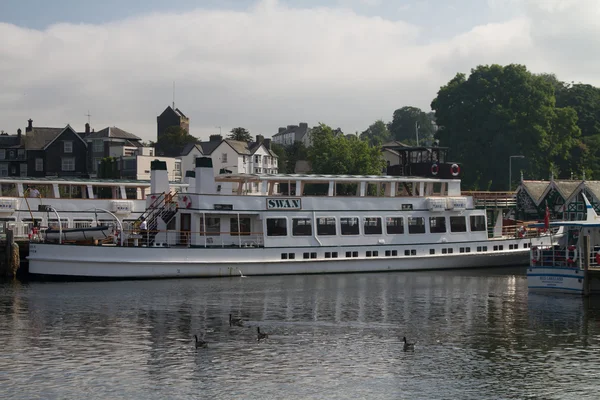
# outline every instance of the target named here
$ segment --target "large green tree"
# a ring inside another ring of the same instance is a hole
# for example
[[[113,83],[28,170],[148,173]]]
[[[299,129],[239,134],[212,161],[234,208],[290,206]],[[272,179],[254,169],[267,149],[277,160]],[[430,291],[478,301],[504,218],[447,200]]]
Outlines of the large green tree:
[[[233,128],[230,132],[228,139],[239,141],[247,142],[251,142],[252,141],[252,137],[249,131],[242,127],[236,127],[238,128]]]
[[[374,146],[379,146],[387,142],[391,139],[391,135],[385,122],[381,120],[378,120],[372,124],[364,131],[360,135],[360,139],[368,141],[369,145]]]
[[[311,163],[312,172],[318,174],[340,174],[363,175],[381,175],[385,164],[379,147],[371,147],[366,140],[362,140],[356,137],[348,138],[346,136],[338,134],[328,126],[324,124],[320,124],[311,131],[312,144],[308,151],[308,159]]]
[[[297,161],[307,159],[307,149],[302,142],[297,141],[290,145],[285,146],[274,143],[272,145],[272,150],[278,155],[278,161],[279,173],[295,173],[295,170]]]
[[[406,106],[394,111],[393,115],[393,119],[389,126],[390,133],[393,139],[408,144],[417,145],[417,132],[418,130],[419,145],[431,145],[434,133],[434,128],[430,116],[419,108],[410,106]]]
[[[165,132],[158,140],[155,145],[157,155],[172,156],[179,156],[181,151],[186,144],[199,142],[197,138],[191,135],[183,128],[179,126],[171,126],[165,130]]]
[[[555,104],[554,86],[546,78],[530,73],[524,65],[504,65],[479,66],[472,70],[468,79],[461,72],[440,89],[432,104],[440,130],[436,133],[441,145],[451,147],[452,158],[464,164],[463,181],[466,187],[476,189],[506,190],[508,185],[509,160],[511,155],[524,155],[525,159],[512,160],[513,181],[518,178],[518,170],[525,170],[528,178],[547,179],[551,168],[565,178],[574,167],[571,151],[579,147],[578,139],[581,133],[577,125],[577,114],[572,108],[557,108]]]

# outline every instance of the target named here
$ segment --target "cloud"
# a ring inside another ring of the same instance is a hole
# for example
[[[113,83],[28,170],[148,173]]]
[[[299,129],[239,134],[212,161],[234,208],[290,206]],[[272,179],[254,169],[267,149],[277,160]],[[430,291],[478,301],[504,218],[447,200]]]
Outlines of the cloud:
[[[151,141],[156,136],[156,117],[172,100],[172,81],[176,83],[175,103],[191,118],[191,134],[203,138],[223,127],[224,133],[236,126],[244,126],[255,134],[273,135],[279,126],[305,121],[311,124],[323,122],[350,132],[363,130],[376,119],[389,120],[394,109],[408,104],[427,109],[437,90],[458,72],[466,72],[481,63],[524,63],[537,71],[556,72],[561,79],[592,78],[591,69],[597,67],[598,57],[586,52],[589,67],[560,58],[563,51],[575,53],[576,44],[563,42],[553,49],[552,43],[560,39],[553,33],[582,28],[583,36],[571,36],[585,41],[586,46],[596,45],[596,38],[585,36],[597,31],[591,15],[584,25],[574,21],[586,13],[576,5],[557,11],[542,0],[528,6],[522,16],[500,23],[482,24],[458,35],[430,41],[426,27],[407,22],[360,15],[347,8],[290,8],[271,0],[256,3],[254,7],[244,11],[204,10],[166,14],[150,14],[99,25],[56,24],[42,31],[26,29],[9,24],[0,24],[0,37],[9,38],[0,43],[0,76],[4,77],[0,94],[0,119],[3,129],[13,132],[31,117],[37,126],[60,126],[69,123],[82,130],[88,108],[92,115],[92,126],[97,129],[113,124]],[[549,23],[564,27],[546,33]],[[589,11],[597,7],[592,0],[585,4]],[[565,12],[569,16],[567,22],[560,22]]]

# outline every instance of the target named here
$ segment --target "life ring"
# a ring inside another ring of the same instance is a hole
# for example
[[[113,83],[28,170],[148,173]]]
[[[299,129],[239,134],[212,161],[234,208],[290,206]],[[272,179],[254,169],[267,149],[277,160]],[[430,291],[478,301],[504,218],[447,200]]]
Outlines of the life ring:
[[[533,247],[531,251],[532,259],[531,257],[532,264],[535,264],[541,261],[541,250],[537,247]]]
[[[569,264],[573,264],[576,262],[578,254],[576,246],[569,246],[567,250],[566,259],[567,257],[567,263]],[[598,258],[598,253],[597,256]]]
[[[183,204],[181,205],[187,209],[191,208],[192,204],[192,200],[191,197],[185,196],[183,196],[182,199],[181,198]]]
[[[458,176],[460,172],[460,168],[458,164],[452,164],[450,168],[450,169],[452,176]]]
[[[435,176],[438,174],[439,170],[439,165],[437,163],[433,163],[431,167],[431,174]]]
[[[595,256],[596,262],[596,263],[600,265],[600,250],[598,250]]]

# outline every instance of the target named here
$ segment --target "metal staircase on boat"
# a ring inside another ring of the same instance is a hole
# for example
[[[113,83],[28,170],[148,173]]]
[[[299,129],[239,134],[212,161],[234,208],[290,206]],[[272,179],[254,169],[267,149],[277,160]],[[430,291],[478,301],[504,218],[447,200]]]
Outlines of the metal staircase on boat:
[[[177,201],[179,192],[174,192],[164,193],[164,192],[157,196],[157,197],[136,221],[137,226],[145,219],[147,223],[147,231],[143,233],[143,242],[149,246],[153,244],[158,231],[158,223],[160,218],[166,225],[172,220],[177,213],[178,208]]]

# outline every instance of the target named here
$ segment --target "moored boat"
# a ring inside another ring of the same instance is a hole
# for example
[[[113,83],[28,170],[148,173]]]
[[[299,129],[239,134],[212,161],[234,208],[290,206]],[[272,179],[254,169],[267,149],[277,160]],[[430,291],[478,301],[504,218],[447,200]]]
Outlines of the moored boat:
[[[600,219],[585,195],[581,194],[586,205],[587,217],[582,221],[551,221],[546,220],[544,224],[533,225],[534,228],[564,228],[566,232],[555,245],[532,246],[531,250],[530,265],[527,270],[527,280],[529,292],[566,293],[582,295],[586,284],[586,280],[590,280],[589,271],[600,267]],[[590,244],[585,244],[588,239]]]
[[[42,275],[114,278],[201,277],[218,276],[385,271],[425,270],[475,267],[528,265],[530,246],[551,246],[561,237],[561,232],[539,234],[536,230],[522,231],[516,225],[510,233],[503,229],[501,212],[493,228],[489,232],[486,210],[475,208],[472,196],[462,196],[456,164],[428,167],[434,177],[398,175],[372,176],[229,174],[214,177],[210,158],[197,158],[195,179],[188,193],[169,192],[166,164],[154,161],[151,170],[153,194],[148,198],[148,207],[142,216],[146,222],[146,230],[124,230],[116,247],[31,243],[29,273]],[[434,176],[448,170],[449,177]],[[406,154],[405,159],[413,159],[412,154]],[[435,162],[440,163],[439,152]]]

